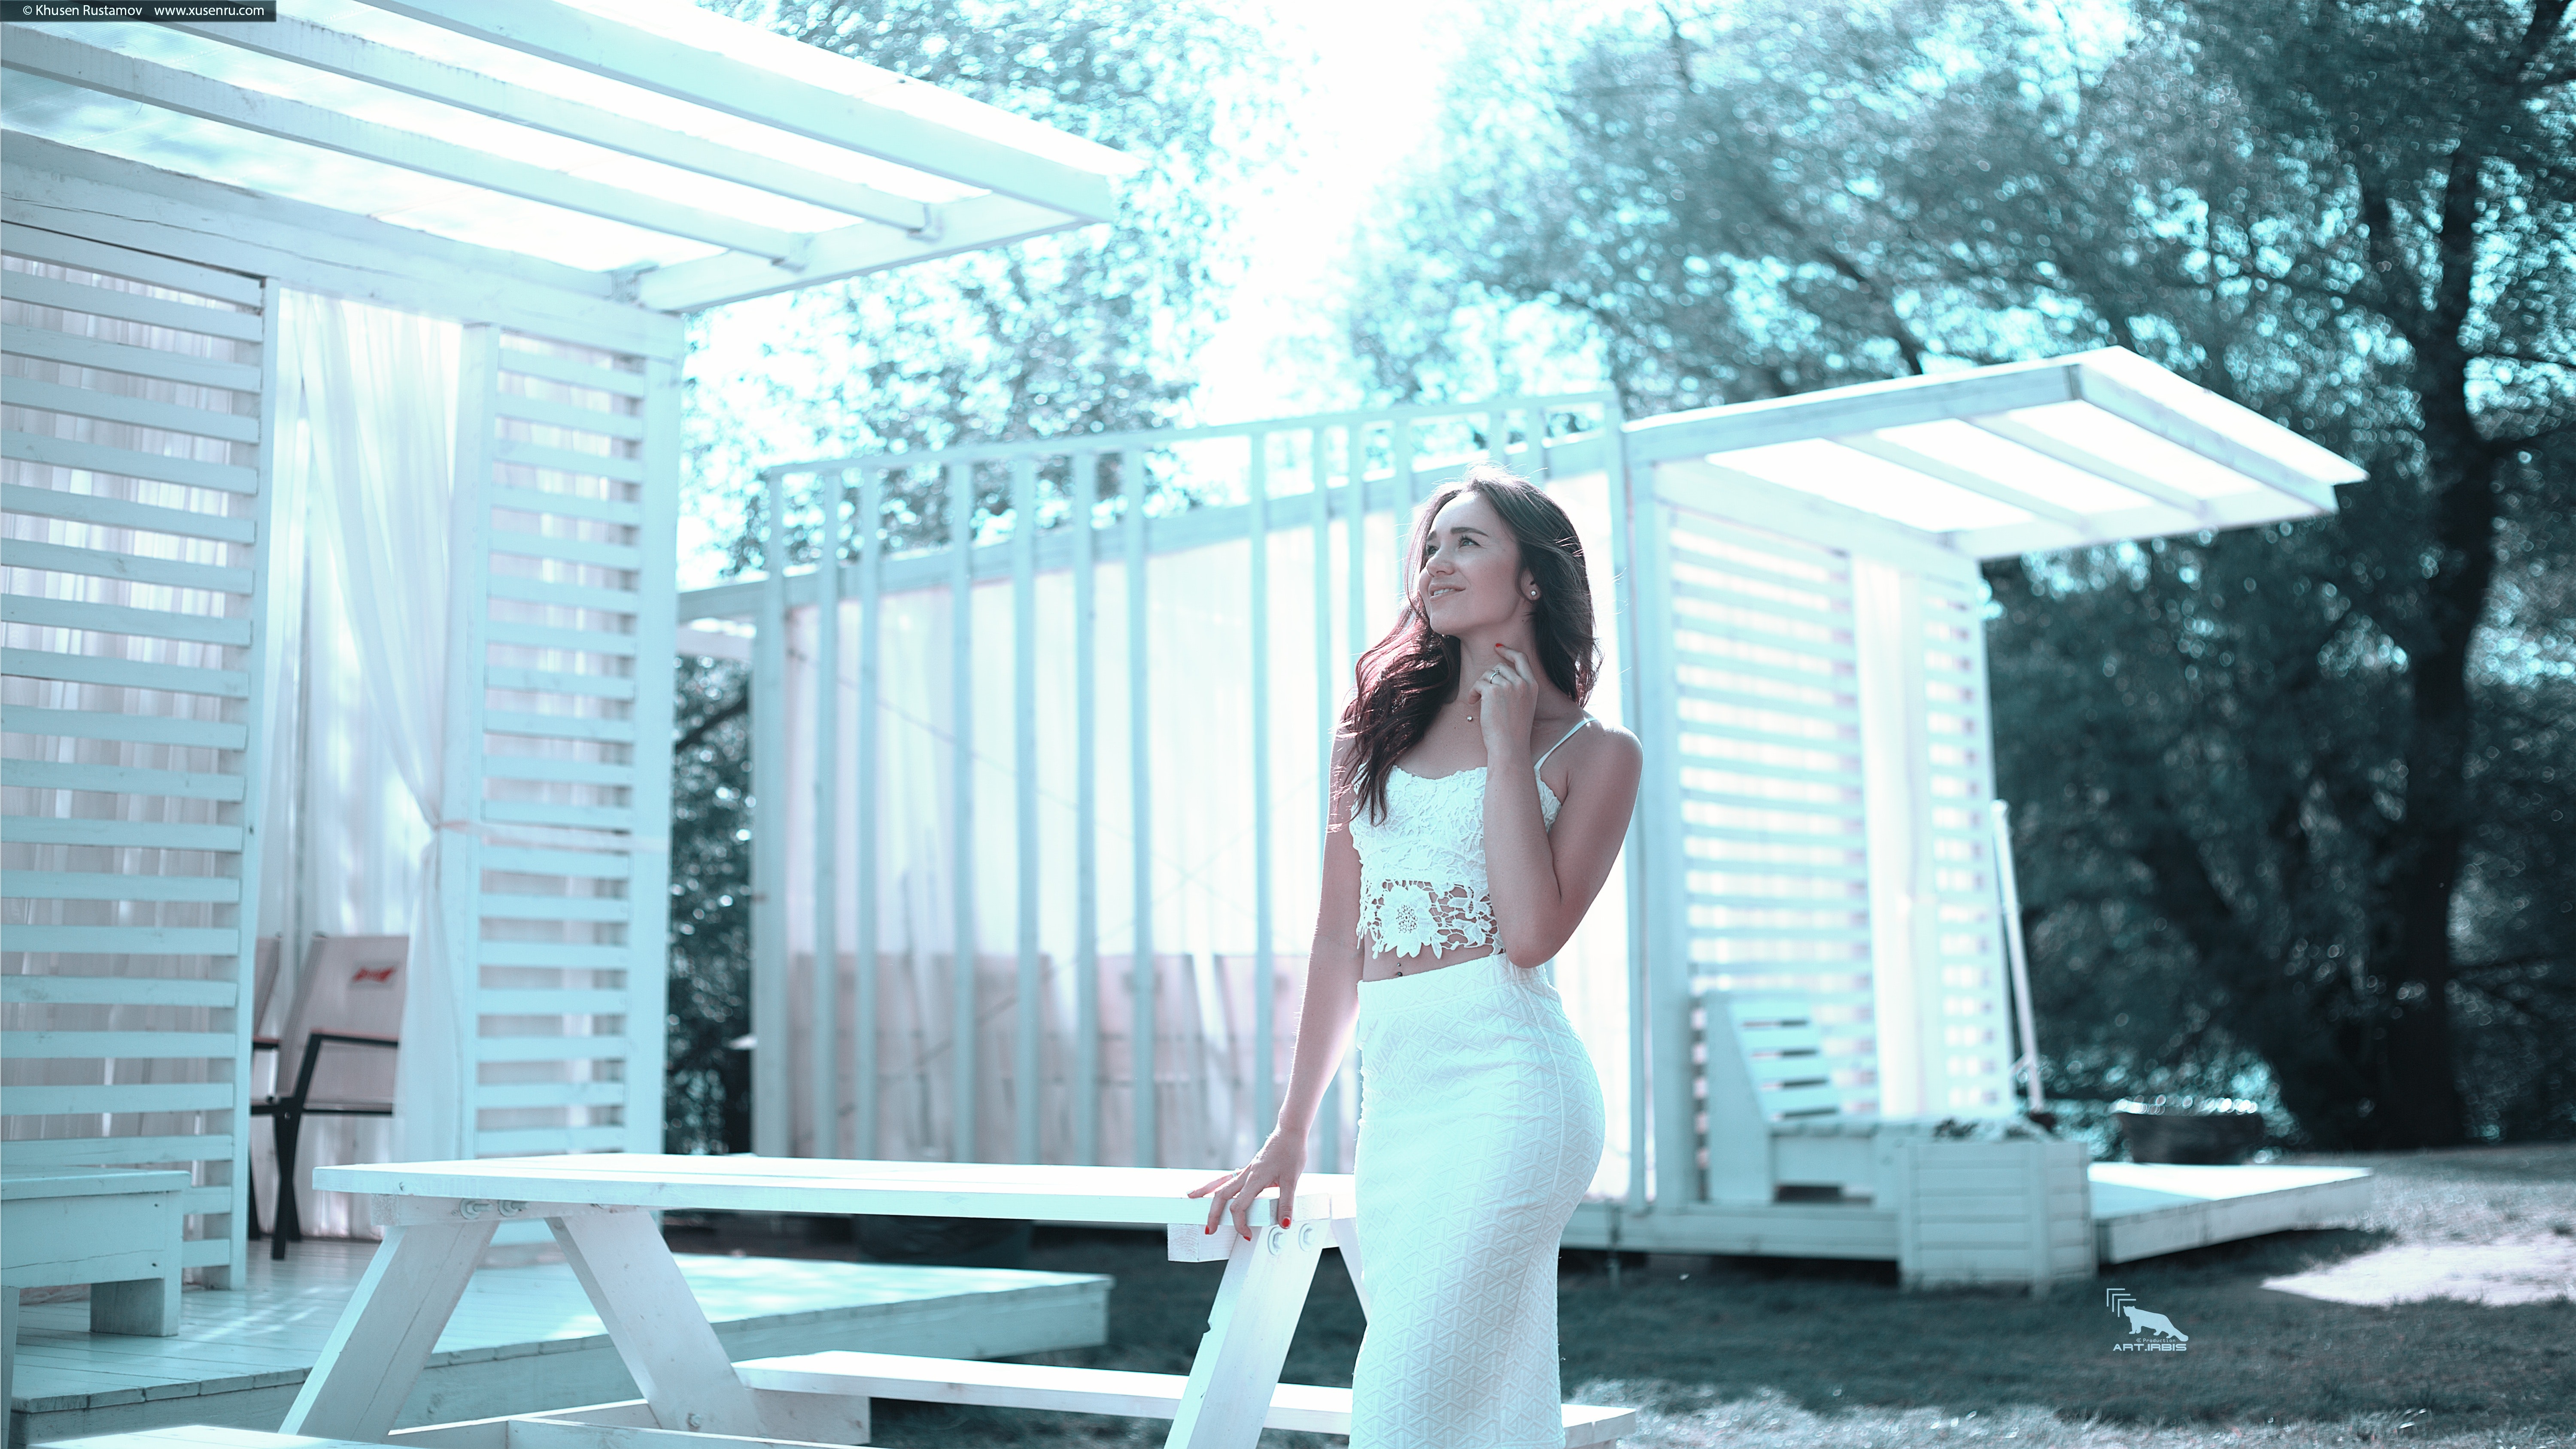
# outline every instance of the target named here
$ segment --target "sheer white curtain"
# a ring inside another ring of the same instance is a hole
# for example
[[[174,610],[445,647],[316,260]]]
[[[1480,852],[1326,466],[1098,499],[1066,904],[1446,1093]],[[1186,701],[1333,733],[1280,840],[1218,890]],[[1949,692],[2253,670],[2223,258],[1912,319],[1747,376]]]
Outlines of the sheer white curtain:
[[[981,1111],[972,1156],[1005,1161],[1011,1154],[1017,919],[1017,791],[1038,794],[1038,937],[1045,973],[1041,1154],[1048,1161],[1071,1161],[1074,1051],[1077,851],[1090,850],[1097,870],[1101,1016],[1101,1160],[1135,1161],[1126,998],[1134,915],[1125,571],[1106,535],[1096,579],[1098,835],[1078,840],[1073,591],[1069,570],[1037,576],[1037,779],[1015,778],[1011,583],[978,583],[972,597],[974,867]],[[1248,1155],[1270,1126],[1252,1121],[1252,956],[1256,941],[1248,543],[1241,539],[1154,557],[1149,564],[1153,945],[1157,954],[1158,1156],[1167,1165],[1216,1165]],[[882,605],[877,833],[879,1156],[939,1160],[958,1153],[949,1046],[954,928],[952,600],[945,586],[886,595]],[[1275,1069],[1283,1084],[1320,883],[1319,737],[1311,532],[1283,519],[1271,536],[1268,562],[1274,951],[1281,980]],[[805,1014],[813,938],[814,610],[791,619],[786,705],[787,929],[791,966],[792,1083],[799,1150],[812,1150]],[[1625,875],[1615,872],[1553,972],[1597,1065],[1614,1127],[1595,1191],[1625,1191],[1628,1091]],[[1614,725],[1621,715],[1607,479],[1594,474],[1549,485],[1585,540],[1605,667],[1588,709]],[[854,885],[858,607],[848,602],[840,619],[837,868]],[[837,891],[841,974],[837,1122],[850,1120],[856,902],[847,887]],[[1371,640],[1391,621],[1396,524],[1375,516],[1367,540]],[[1337,521],[1331,590],[1337,658],[1346,653],[1347,562]],[[1346,659],[1336,671],[1334,710],[1349,679]]]
[[[282,307],[277,473],[280,517],[295,519],[302,589],[300,640],[281,640],[278,687],[263,931],[285,937],[284,966],[266,1027],[280,1026],[313,935],[395,934],[412,936],[395,1120],[314,1119],[304,1124],[301,1165],[463,1156],[461,985],[447,980],[438,928],[434,851],[440,795],[450,577],[447,551],[460,329],[453,323],[290,291]],[[338,1194],[302,1198],[306,1231],[330,1234],[369,1231]],[[282,558],[272,587],[292,585]]]

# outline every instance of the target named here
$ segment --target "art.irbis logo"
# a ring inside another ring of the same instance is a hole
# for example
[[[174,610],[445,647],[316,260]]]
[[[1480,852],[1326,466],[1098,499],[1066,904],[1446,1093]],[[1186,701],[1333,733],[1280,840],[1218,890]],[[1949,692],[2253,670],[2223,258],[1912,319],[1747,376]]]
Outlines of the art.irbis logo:
[[[2121,1289],[2106,1290],[2106,1306],[2116,1315],[2126,1319],[2129,1337],[2113,1345],[2113,1352],[2186,1352],[2189,1338],[2164,1314],[2136,1307],[2134,1296]]]

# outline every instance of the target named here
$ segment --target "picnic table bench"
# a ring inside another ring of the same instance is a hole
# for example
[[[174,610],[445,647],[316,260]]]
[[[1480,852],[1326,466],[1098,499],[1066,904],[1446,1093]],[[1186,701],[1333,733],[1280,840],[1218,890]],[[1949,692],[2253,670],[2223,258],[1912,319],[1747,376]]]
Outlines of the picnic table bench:
[[[601,1154],[576,1156],[317,1168],[316,1188],[364,1194],[386,1237],[280,1429],[289,1436],[450,1449],[774,1449],[865,1443],[870,1399],[884,1398],[1169,1418],[1172,1449],[1253,1449],[1264,1426],[1347,1433],[1349,1390],[1279,1384],[1285,1354],[1323,1248],[1339,1246],[1367,1305],[1349,1175],[1311,1174],[1301,1180],[1288,1227],[1279,1226],[1275,1194],[1252,1205],[1250,1236],[1202,1233],[1207,1205],[1185,1194],[1208,1176],[1203,1170]],[[1205,1334],[1187,1376],[835,1352],[730,1364],[651,1218],[657,1210],[972,1217],[1163,1226],[1174,1259],[1226,1264]],[[395,1432],[392,1424],[498,1224],[546,1220],[644,1397],[640,1400]],[[1630,1410],[1568,1406],[1567,1445],[1611,1444],[1634,1427]]]

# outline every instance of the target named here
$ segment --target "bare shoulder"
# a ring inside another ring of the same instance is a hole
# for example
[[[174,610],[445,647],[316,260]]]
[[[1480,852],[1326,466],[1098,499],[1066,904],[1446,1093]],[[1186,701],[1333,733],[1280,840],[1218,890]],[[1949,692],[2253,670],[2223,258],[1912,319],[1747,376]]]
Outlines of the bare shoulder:
[[[1561,767],[1563,777],[1549,779],[1550,788],[1567,800],[1586,795],[1608,800],[1632,799],[1642,772],[1642,746],[1630,731],[1594,718],[1568,738],[1557,754],[1543,769],[1543,774],[1554,778]]]
[[[1567,752],[1575,756],[1571,766],[1580,776],[1635,780],[1642,773],[1642,745],[1631,731],[1596,719],[1571,746]]]

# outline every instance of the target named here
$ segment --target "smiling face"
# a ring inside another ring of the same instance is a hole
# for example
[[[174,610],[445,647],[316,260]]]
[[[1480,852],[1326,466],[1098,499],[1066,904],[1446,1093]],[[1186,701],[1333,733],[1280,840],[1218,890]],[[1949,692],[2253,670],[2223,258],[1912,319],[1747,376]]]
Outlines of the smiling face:
[[[1456,637],[1484,628],[1503,626],[1532,605],[1530,576],[1522,568],[1517,538],[1482,492],[1470,490],[1451,499],[1434,519],[1419,566],[1415,589],[1430,627],[1439,634]]]

